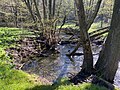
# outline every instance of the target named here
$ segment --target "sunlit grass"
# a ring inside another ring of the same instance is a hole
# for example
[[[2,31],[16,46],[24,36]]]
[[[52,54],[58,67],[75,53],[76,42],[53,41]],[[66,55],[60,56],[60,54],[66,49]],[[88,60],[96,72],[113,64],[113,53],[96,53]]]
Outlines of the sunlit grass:
[[[46,85],[35,86],[34,88],[31,88],[31,90],[108,90],[106,88],[97,86],[97,85],[92,84],[88,83],[78,84],[80,85],[74,85],[71,83],[66,79],[63,79],[61,80],[55,85],[54,86]]]
[[[0,75],[0,90],[26,90],[24,89],[29,88],[35,86],[34,82],[30,79],[33,78],[28,74],[22,71],[10,69],[9,67],[5,66],[0,66],[0,72],[1,70]]]
[[[24,72],[19,70],[15,70],[13,69],[14,65],[13,66],[12,61],[8,55],[6,54],[5,49],[12,47],[15,47],[16,43],[15,45],[15,41],[19,40],[20,38],[21,40],[21,36],[19,35],[24,34],[30,34],[27,30],[23,30],[16,28],[9,28],[5,27],[7,28],[0,28],[0,90],[24,90],[31,87],[35,86],[34,81],[30,80],[33,78],[30,75]]]
[[[74,25],[76,24],[72,23],[66,23],[64,26],[63,24],[62,28],[73,28],[74,29],[79,27]],[[62,26],[59,26],[61,25],[57,26],[57,28],[59,28]]]
[[[53,85],[43,85],[39,82],[36,82],[35,79],[36,76],[32,75],[28,75],[30,74],[24,72],[20,70],[17,70],[13,69],[14,65],[13,66],[12,61],[8,55],[6,54],[5,49],[10,47],[14,47],[15,45],[15,41],[21,39],[21,34],[26,34],[30,35],[33,33],[31,33],[26,30],[19,29],[15,28],[0,28],[0,90],[107,90],[107,89],[103,87],[99,87],[99,86],[88,83],[84,83],[80,85],[74,85],[69,82],[68,81],[67,79],[63,79],[58,82],[57,84],[52,86]]]
[[[5,27],[7,28],[0,28],[0,47],[5,48],[7,48],[15,45],[15,41],[19,40],[20,38],[26,35],[31,35],[34,33],[27,31],[29,30],[25,30],[16,28],[9,28]]]
[[[101,24],[100,26],[101,23],[99,22],[97,23],[93,23],[91,26],[91,27],[88,32],[92,32],[101,28]],[[106,23],[104,23],[103,26],[104,27],[108,26],[108,24]]]
[[[67,79],[63,79],[59,81],[58,85],[55,86],[58,87],[54,90],[108,90],[106,88],[102,87],[100,87],[96,85],[89,83],[85,83],[77,85],[73,85],[73,84],[67,81]]]
[[[101,23],[99,22],[95,23],[94,22],[91,26],[91,27],[88,32],[91,32],[101,28]],[[75,23],[67,23],[61,28],[68,28],[79,29],[79,26],[76,26]],[[109,24],[105,23],[104,22],[103,27],[109,26]],[[57,28],[60,28],[60,26],[57,26]]]

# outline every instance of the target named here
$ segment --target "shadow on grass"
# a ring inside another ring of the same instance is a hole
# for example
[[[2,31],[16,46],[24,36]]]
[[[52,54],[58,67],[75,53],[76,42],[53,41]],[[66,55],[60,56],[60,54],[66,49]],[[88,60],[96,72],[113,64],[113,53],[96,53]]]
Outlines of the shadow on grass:
[[[111,90],[104,87],[99,87],[100,86],[94,85],[94,84],[84,84],[82,85],[82,84],[81,85],[74,85],[74,86],[73,85],[64,85],[64,86],[61,86],[59,85],[59,86],[51,86],[51,85],[40,85],[40,86],[35,86],[36,87],[30,88],[25,90]],[[60,87],[59,87],[60,86]],[[114,90],[114,89],[113,90]]]
[[[99,86],[95,84],[88,83],[84,83],[76,85],[71,84],[68,80],[66,80],[64,81],[58,82],[57,84],[53,85],[41,85],[35,86],[32,88],[28,88],[25,90],[108,90],[107,88],[100,86]],[[110,90],[114,90],[115,89],[108,89]]]
[[[51,85],[39,85],[35,86],[32,88],[28,88],[25,90],[58,90],[59,85],[60,86],[64,86],[62,87],[67,86],[71,84],[68,80],[62,79],[63,80],[59,80],[58,82]]]
[[[55,88],[53,86],[49,85],[39,85],[41,86],[36,86],[32,88],[28,89],[25,90],[55,90]]]

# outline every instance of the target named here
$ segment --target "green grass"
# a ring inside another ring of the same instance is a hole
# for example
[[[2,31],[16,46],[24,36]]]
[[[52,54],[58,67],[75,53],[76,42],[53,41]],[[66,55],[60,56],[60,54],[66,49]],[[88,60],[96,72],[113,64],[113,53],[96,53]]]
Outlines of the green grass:
[[[74,23],[67,23],[61,28],[73,28],[74,29],[79,28],[77,25],[76,27]],[[60,28],[60,26],[57,26],[57,28]]]
[[[4,48],[4,49],[9,47],[13,47],[15,45],[15,41],[16,41],[23,37],[23,35],[28,36],[26,35],[31,35],[34,33],[27,31],[29,30],[25,30],[16,28],[9,28],[5,27],[7,28],[0,28],[0,47]]]
[[[96,23],[94,23],[92,24],[90,30],[89,28],[89,32],[91,32],[101,28],[101,25],[100,24],[102,23],[98,22]],[[74,23],[67,23],[61,28],[68,28],[79,29],[79,27],[77,25],[76,27]],[[103,27],[109,26],[107,23],[105,23],[104,22]],[[60,26],[57,26],[57,28],[60,28]]]
[[[55,86],[59,87],[55,90],[59,89],[57,90],[106,90],[106,88],[97,86],[98,85],[94,85],[89,83],[85,83],[78,85],[74,85],[67,81],[67,79],[64,79],[60,80],[59,84]]]
[[[0,90],[107,90],[107,89],[103,87],[99,87],[99,86],[88,83],[86,83],[79,85],[74,85],[69,82],[65,79],[60,80],[59,83],[53,86],[49,85],[42,85],[40,81],[38,82],[35,81],[35,78],[39,76],[29,75],[29,74],[24,72],[20,70],[17,70],[13,69],[14,65],[13,66],[12,61],[8,55],[6,54],[5,49],[12,47],[15,47],[16,46],[15,41],[21,39],[21,34],[26,34],[30,35],[33,33],[26,31],[28,30],[24,30],[15,28],[0,28]]]
[[[24,72],[19,70],[15,70],[13,69],[14,65],[13,66],[12,61],[8,55],[6,54],[5,49],[12,47],[15,47],[16,43],[15,45],[15,41],[19,40],[21,38],[21,34],[32,34],[26,30],[23,30],[15,28],[0,28],[0,90],[24,90],[28,88],[33,87],[35,86],[34,81],[30,80],[33,78],[30,75]]]
[[[97,86],[89,83],[85,83],[83,84],[76,86],[78,85],[69,85],[61,86],[57,89],[62,90],[108,90],[106,88]]]
[[[102,28],[100,26],[100,22],[96,23],[93,23],[91,27],[88,32],[92,32],[96,30]],[[104,26],[103,27],[109,26],[107,23],[102,25]]]
[[[89,33],[99,29],[101,28],[101,24],[100,26],[101,23],[99,21],[98,23],[94,23],[92,24],[90,29],[88,31]],[[76,27],[74,23],[69,23],[65,24],[62,28],[70,28],[78,30],[79,28],[77,25]],[[106,22],[105,24],[104,22],[103,27],[105,27],[109,26]],[[104,37],[103,38],[107,36],[109,34],[107,33],[103,34]],[[60,26],[57,26],[57,28],[60,28]]]
[[[1,27],[0,30],[0,63],[1,61],[4,62],[2,61],[6,62],[11,61],[10,57],[7,55],[5,51],[7,48],[14,47],[16,46],[16,43],[15,42],[24,37],[23,36],[23,35],[28,36],[28,35],[32,35],[34,33],[32,33],[27,30],[20,29],[16,28],[6,28],[8,27],[4,28]]]
[[[0,75],[0,90],[24,90],[28,88],[31,88],[35,86],[34,82],[30,79],[33,78],[28,74],[22,71],[18,70],[15,70],[11,69],[8,65],[7,67],[4,63],[4,66],[0,66],[0,72],[1,70]]]
[[[59,81],[58,84],[54,85],[55,86],[45,85],[36,86],[33,88],[30,89],[33,90],[108,90],[106,88],[97,86],[97,85],[92,84],[88,83],[84,83],[79,85],[74,85],[67,81],[67,79],[63,79]]]

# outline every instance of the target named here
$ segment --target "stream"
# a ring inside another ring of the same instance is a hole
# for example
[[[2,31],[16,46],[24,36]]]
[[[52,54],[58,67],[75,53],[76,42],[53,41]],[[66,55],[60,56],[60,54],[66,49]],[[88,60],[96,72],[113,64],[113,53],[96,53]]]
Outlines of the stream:
[[[57,79],[59,78],[66,77],[70,75],[70,73],[75,74],[77,74],[80,70],[81,69],[80,66],[82,65],[83,59],[83,55],[79,56],[75,56],[71,58],[73,59],[71,61],[66,55],[66,53],[68,53],[73,50],[75,45],[73,44],[67,44],[65,45],[58,45],[57,49],[59,50],[60,54],[54,55],[53,53],[50,57],[40,58],[39,60],[39,58],[35,60],[31,60],[30,62],[25,64],[23,68],[23,70],[27,71],[29,73],[36,74],[47,79],[51,82],[52,82]],[[99,51],[100,51],[102,46],[93,46],[92,48],[94,56],[94,64],[95,64],[98,58]],[[114,84],[120,87],[120,64],[119,62],[119,67],[116,74],[115,78],[115,82]],[[78,48],[80,49],[76,52],[80,53],[82,52],[82,48]]]

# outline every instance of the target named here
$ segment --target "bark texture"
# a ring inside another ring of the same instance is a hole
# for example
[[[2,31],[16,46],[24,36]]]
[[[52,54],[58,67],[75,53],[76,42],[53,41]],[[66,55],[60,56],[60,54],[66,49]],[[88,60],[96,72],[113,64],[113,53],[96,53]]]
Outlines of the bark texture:
[[[102,0],[98,0],[96,6],[95,6],[95,11],[89,15],[90,16],[90,18],[87,18],[87,16],[83,16],[83,17],[86,17],[86,20],[85,21],[86,21],[86,24],[83,24],[83,26],[86,26],[87,28],[86,28],[86,31],[88,31],[94,21],[95,18],[96,18],[98,12],[101,4]],[[83,2],[83,0],[80,0],[80,1],[79,0],[75,0],[75,2],[78,1],[78,3],[77,4],[80,4],[75,6],[77,6],[77,13],[79,10],[82,10],[81,8],[78,8],[80,6],[80,7],[83,6],[84,9],[84,6],[82,5],[83,3],[79,3],[80,2],[82,1]],[[73,55],[78,49],[80,47],[80,43],[78,43],[74,50],[69,55]],[[93,3],[94,1],[90,1],[90,4],[93,5]],[[79,40],[79,42],[82,40]],[[76,4],[76,3],[75,3]],[[85,13],[85,12],[84,12]],[[84,15],[85,15],[85,14]],[[82,25],[81,25],[82,26]],[[89,41],[90,42],[90,41]],[[90,47],[90,46],[89,47]]]
[[[113,83],[114,77],[116,73],[118,67],[118,63],[120,59],[120,0],[115,0],[115,2],[114,6],[112,19],[110,28],[108,36],[104,47],[100,54],[98,61],[95,66],[95,67],[97,71],[97,75],[110,82]]]
[[[87,25],[85,16],[85,12],[84,7],[83,0],[75,0],[76,5],[77,9],[78,18],[80,31],[80,41],[78,42],[82,42],[83,51],[84,55],[84,59],[82,67],[82,72],[83,70],[86,74],[86,72],[89,73],[92,71],[93,67],[93,59],[92,50],[91,49],[89,36],[87,30],[87,26],[86,28]]]

